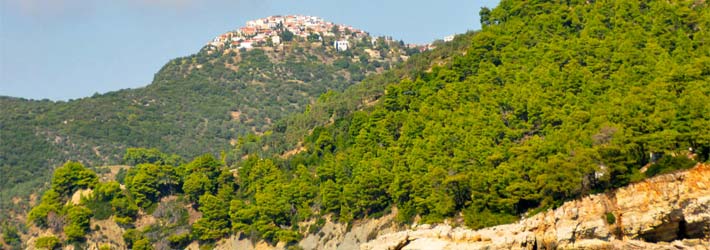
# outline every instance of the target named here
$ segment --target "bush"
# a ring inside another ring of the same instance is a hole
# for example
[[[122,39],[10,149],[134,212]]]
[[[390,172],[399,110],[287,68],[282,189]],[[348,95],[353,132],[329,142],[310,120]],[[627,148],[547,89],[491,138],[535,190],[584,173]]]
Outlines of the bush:
[[[121,226],[126,227],[131,226],[133,222],[133,218],[129,217],[127,217],[115,216],[114,219],[115,222]]]
[[[35,242],[35,247],[39,249],[47,249],[51,250],[56,248],[60,246],[60,242],[58,238],[54,236],[45,236],[38,238]]]
[[[681,169],[688,169],[693,167],[696,163],[696,162],[684,156],[675,156],[677,157],[669,156],[664,156],[658,160],[655,164],[651,165],[645,173],[647,177],[652,177],[661,174],[669,173],[670,172]]]
[[[466,226],[467,226],[473,229],[478,229],[502,224],[511,223],[517,220],[518,218],[517,216],[504,213],[496,213],[488,210],[478,211],[470,208],[464,211],[464,218]]]
[[[56,213],[60,210],[61,206],[61,198],[57,192],[51,189],[43,194],[42,198],[42,202],[37,206],[32,209],[28,214],[28,222],[33,223],[39,227],[48,227],[48,216],[50,212]]]
[[[145,239],[141,239],[135,242],[134,241],[133,248],[131,249],[138,250],[150,250],[154,249],[152,245],[149,240],[144,238]]]
[[[46,228],[47,226],[47,218],[48,214],[51,210],[51,207],[46,204],[43,203],[33,208],[28,214],[28,222],[32,223],[37,226],[41,228]]]
[[[84,167],[84,165],[78,162],[72,162],[70,161],[55,170],[52,180],[52,189],[54,190],[62,196],[69,196],[79,189],[86,188],[93,188],[98,182],[98,177],[93,171]]]
[[[120,168],[118,172],[115,177],[115,180],[121,184],[125,184],[125,179],[127,172],[124,168]]]
[[[189,233],[182,233],[184,234],[179,234],[171,235],[168,239],[169,242],[171,247],[175,249],[183,249],[186,245],[190,243],[192,239],[191,238]]]
[[[63,230],[67,236],[67,240],[71,242],[76,242],[80,241],[84,239],[85,232],[83,228],[76,224],[69,224],[63,228]]]
[[[93,212],[93,218],[97,220],[104,220],[110,218],[110,217],[113,213],[112,207],[109,201],[90,201],[84,204]]]
[[[301,235],[297,232],[290,230],[280,230],[276,232],[276,239],[281,242],[292,243],[297,242],[301,239]]]
[[[303,250],[303,248],[301,246],[297,245],[291,245],[287,247],[287,250]]]
[[[21,246],[22,242],[18,232],[17,228],[7,225],[3,225],[2,236],[2,240],[8,245],[12,247],[9,249],[22,249]]]
[[[69,224],[65,225],[64,230],[68,241],[72,242],[76,242],[83,241],[85,235],[90,229],[90,219],[92,215],[92,211],[86,207],[80,206],[73,206],[68,209],[67,217]]]
[[[124,221],[131,223],[138,213],[139,209],[137,205],[131,200],[126,197],[119,197],[121,198],[116,198],[111,201],[111,206],[115,212],[116,218],[115,216],[115,221],[120,223],[119,218]]]
[[[334,66],[338,68],[345,69],[349,67],[350,65],[349,61],[345,58],[341,58],[339,59],[338,59],[333,62],[333,66]]]
[[[615,224],[616,220],[616,219],[613,213],[609,212],[607,212],[606,215],[606,219],[607,223],[611,225]]]
[[[125,231],[123,235],[123,238],[126,244],[129,249],[133,247],[134,243],[138,241],[138,240],[142,238],[142,235],[138,230],[134,229],[129,229]]]

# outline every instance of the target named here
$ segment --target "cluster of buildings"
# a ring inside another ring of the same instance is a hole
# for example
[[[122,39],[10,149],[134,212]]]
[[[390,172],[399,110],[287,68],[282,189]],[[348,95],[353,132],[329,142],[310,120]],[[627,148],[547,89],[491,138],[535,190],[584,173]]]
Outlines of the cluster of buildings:
[[[288,31],[293,34],[293,38],[298,37],[305,39],[315,39],[322,40],[323,37],[339,37],[333,44],[334,48],[341,51],[347,50],[349,46],[348,39],[368,36],[368,33],[350,26],[340,25],[325,21],[321,18],[312,16],[298,15],[289,15],[287,16],[272,16],[255,20],[247,21],[245,26],[237,30],[225,33],[213,39],[213,40],[207,44],[215,47],[222,47],[226,46],[230,48],[241,49],[249,49],[256,45],[270,43],[276,45],[280,44],[282,39],[282,33]]]

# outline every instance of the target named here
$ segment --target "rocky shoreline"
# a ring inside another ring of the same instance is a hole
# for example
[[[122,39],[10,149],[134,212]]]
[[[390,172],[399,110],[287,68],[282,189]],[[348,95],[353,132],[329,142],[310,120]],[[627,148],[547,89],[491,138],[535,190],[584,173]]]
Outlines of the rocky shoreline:
[[[363,250],[406,249],[598,249],[710,249],[710,165],[699,164],[692,169],[655,177],[603,194],[592,195],[566,203],[560,207],[522,220],[517,223],[476,230],[440,225],[436,226],[422,225],[409,230],[380,235],[375,239],[359,246]]]

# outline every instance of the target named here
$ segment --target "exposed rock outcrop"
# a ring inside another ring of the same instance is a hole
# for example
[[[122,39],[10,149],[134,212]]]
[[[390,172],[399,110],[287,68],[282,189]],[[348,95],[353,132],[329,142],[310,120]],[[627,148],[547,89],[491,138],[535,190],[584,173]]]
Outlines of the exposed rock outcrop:
[[[566,203],[557,209],[538,214],[517,223],[476,230],[446,225],[420,225],[410,230],[400,231],[393,221],[397,211],[376,219],[367,219],[354,222],[352,226],[327,220],[315,233],[306,235],[297,245],[304,250],[321,249],[339,250],[358,249],[364,250],[425,249],[429,250],[444,249],[609,249],[710,249],[710,165],[699,164],[692,169],[651,178],[605,194],[592,195]],[[123,230],[110,220],[92,221],[92,228],[98,226],[102,229],[87,236],[87,248],[96,249],[102,245],[108,245],[115,249],[126,249],[121,236]],[[247,237],[236,235],[217,242],[213,249],[246,249],[261,250],[290,248],[284,244],[270,245],[262,241],[254,242]],[[35,237],[52,234],[44,231],[33,234],[28,243],[28,249],[33,249]],[[200,249],[196,241],[186,249]]]
[[[297,245],[302,249],[307,250],[319,250],[323,249],[342,250],[359,249],[361,244],[374,239],[378,234],[393,233],[398,229],[393,222],[396,210],[391,214],[386,215],[380,218],[357,221],[349,228],[347,224],[333,222],[329,219],[325,222],[318,232],[306,235]],[[274,246],[270,246],[262,241],[254,244],[247,238],[235,236],[217,242],[215,249],[245,249],[247,250],[286,249],[287,247],[281,244]]]
[[[398,249],[645,249],[710,249],[710,165],[699,164],[692,169],[656,177],[604,194],[591,195],[581,199],[568,202],[556,209],[541,213],[516,223],[476,230],[441,225],[431,228],[426,225],[414,229],[383,235],[361,246],[361,250]]]

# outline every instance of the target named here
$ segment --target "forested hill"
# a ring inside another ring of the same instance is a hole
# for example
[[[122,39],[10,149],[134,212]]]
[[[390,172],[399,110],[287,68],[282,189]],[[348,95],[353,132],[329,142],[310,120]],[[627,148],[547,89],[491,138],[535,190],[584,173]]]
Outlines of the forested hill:
[[[698,161],[708,161],[710,154],[710,9],[705,1],[664,1],[600,0],[537,1],[503,0],[496,9],[481,9],[482,30],[457,41],[469,43],[464,53],[444,53],[434,67],[419,68],[397,83],[387,84],[382,92],[350,88],[343,93],[324,94],[313,107],[324,107],[316,115],[312,109],[277,126],[272,133],[237,145],[237,155],[245,160],[230,166],[210,155],[201,156],[184,165],[151,151],[131,151],[125,156],[138,166],[127,170],[122,190],[116,182],[97,183],[96,177],[76,163],[69,163],[56,173],[54,186],[30,214],[30,223],[46,229],[50,212],[69,217],[74,215],[112,217],[125,228],[126,245],[183,247],[195,240],[207,248],[235,232],[255,239],[296,244],[304,234],[317,232],[327,217],[345,223],[358,219],[377,217],[396,207],[398,221],[404,223],[419,217],[422,224],[447,220],[476,228],[510,222],[585,194],[606,191],[650,176],[692,166]],[[267,143],[278,133],[304,147],[289,154],[272,156]],[[171,207],[188,214],[183,203],[189,203],[203,214],[197,221],[171,220],[163,208]],[[72,191],[94,187],[97,193],[78,206],[62,207]],[[83,233],[91,230],[81,220],[67,221],[64,226],[73,231],[67,242],[81,242]],[[143,213],[154,215],[163,226],[132,227]],[[375,93],[364,103],[347,99],[360,97],[351,93]],[[111,204],[112,211],[100,210],[98,204]],[[433,61],[436,50],[421,57]],[[170,198],[176,202],[160,203],[162,198]]]
[[[302,141],[305,151],[283,160],[278,157],[252,160],[239,165],[239,199],[252,202],[234,203],[231,225],[240,230],[259,230],[252,218],[240,217],[246,211],[271,211],[266,208],[280,208],[282,218],[269,213],[254,213],[258,223],[283,224],[299,215],[289,213],[287,208],[313,209],[320,216],[333,212],[342,221],[376,216],[395,206],[403,223],[420,215],[423,222],[437,222],[449,217],[458,217],[475,228],[513,221],[523,215],[553,207],[581,195],[609,190],[659,173],[692,166],[697,161],[707,161],[710,155],[710,9],[705,1],[526,1],[504,0],[493,10],[481,9],[482,30],[474,34],[465,55],[453,55],[449,63],[418,74],[416,78],[389,85],[372,107],[344,116],[333,115],[331,123],[313,128]],[[310,188],[316,193],[290,193],[286,187],[302,180],[306,169],[316,181]],[[268,192],[276,192],[276,199],[260,200]]]
[[[69,101],[38,101],[0,96],[0,189],[4,209],[12,197],[28,195],[49,180],[53,168],[71,159],[95,166],[105,164],[121,164],[121,158],[127,147],[153,147],[185,157],[191,157],[207,152],[218,154],[222,151],[229,151],[242,135],[265,132],[275,123],[289,114],[301,112],[319,96],[329,90],[340,91],[374,73],[386,70],[400,63],[417,50],[407,48],[403,42],[381,37],[372,37],[358,33],[358,37],[335,33],[332,37],[305,38],[292,35],[283,38],[279,44],[255,43],[249,49],[207,45],[196,54],[171,60],[155,75],[153,83],[143,88],[122,90]],[[350,48],[340,52],[332,46],[335,39],[347,40]],[[25,205],[27,199],[19,199]]]

